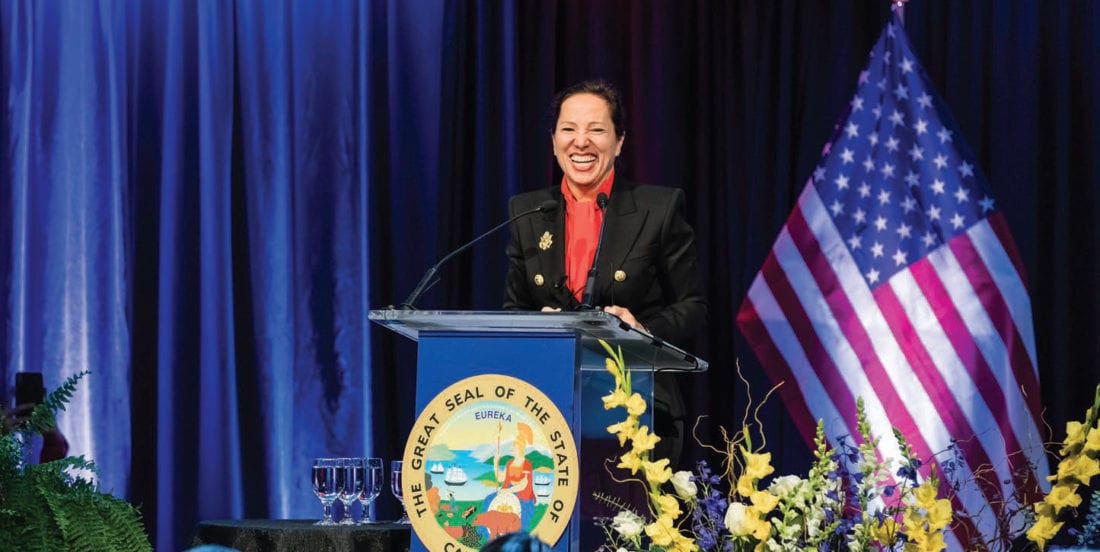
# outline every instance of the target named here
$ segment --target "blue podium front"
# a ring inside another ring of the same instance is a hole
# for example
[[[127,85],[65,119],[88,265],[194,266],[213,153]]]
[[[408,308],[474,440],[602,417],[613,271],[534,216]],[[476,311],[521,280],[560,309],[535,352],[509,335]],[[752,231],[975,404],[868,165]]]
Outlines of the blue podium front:
[[[531,532],[560,552],[597,549],[603,535],[580,515],[581,505],[601,479],[609,436],[604,428],[614,421],[603,413],[601,396],[611,391],[612,381],[604,368],[605,354],[600,339],[624,351],[628,369],[634,370],[635,389],[651,399],[651,372],[656,368],[690,371],[706,369],[706,363],[629,327],[603,312],[556,313],[371,310],[370,319],[418,342],[416,404],[417,418],[408,440],[401,475],[405,507],[413,526],[411,551],[476,550],[501,534],[518,531]]]

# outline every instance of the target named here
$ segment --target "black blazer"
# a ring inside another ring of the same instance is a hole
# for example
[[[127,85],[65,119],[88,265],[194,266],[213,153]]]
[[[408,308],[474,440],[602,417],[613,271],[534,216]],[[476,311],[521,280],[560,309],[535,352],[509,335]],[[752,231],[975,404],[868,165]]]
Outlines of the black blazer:
[[[682,217],[684,195],[680,189],[641,185],[616,177],[609,200],[593,301],[600,306],[616,305],[630,309],[636,319],[654,335],[671,342],[682,344],[703,328],[707,318],[707,304],[697,265],[694,232]],[[514,196],[509,203],[510,216],[532,209],[545,200],[554,199],[559,202],[559,209],[522,218],[511,225],[511,240],[507,248],[509,263],[503,308],[507,309],[538,310],[545,306],[571,310],[577,306],[577,300],[564,285],[565,204],[558,186]]]

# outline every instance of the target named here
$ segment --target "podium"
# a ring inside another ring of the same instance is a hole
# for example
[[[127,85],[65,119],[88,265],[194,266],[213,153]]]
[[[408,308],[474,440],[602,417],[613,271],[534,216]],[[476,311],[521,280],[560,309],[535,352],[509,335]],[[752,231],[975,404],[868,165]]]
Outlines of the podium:
[[[553,547],[557,551],[593,550],[597,544],[588,540],[602,537],[602,531],[586,531],[579,516],[579,502],[573,501],[566,512],[554,512],[568,503],[539,492],[569,483],[558,476],[574,481],[583,501],[586,488],[579,483],[583,472],[603,469],[604,458],[586,457],[585,441],[611,438],[605,427],[626,416],[620,412],[605,413],[600,397],[612,391],[613,380],[605,368],[606,353],[600,340],[621,351],[635,390],[648,398],[652,413],[652,377],[655,372],[705,372],[707,362],[600,311],[560,312],[495,311],[432,311],[392,310],[371,310],[368,319],[417,342],[416,411],[419,417],[409,444],[422,456],[405,456],[420,464],[416,475],[425,479],[406,491],[405,504],[415,522],[411,550],[429,550],[419,536],[420,516],[452,516],[456,526],[446,528],[458,540],[463,520],[485,509],[474,501],[464,502],[460,498],[465,491],[478,488],[464,471],[460,476],[450,467],[464,461],[475,470],[487,470],[486,449],[463,451],[463,457],[439,461],[440,447],[431,447],[431,440],[450,425],[436,421],[478,399],[490,406],[471,416],[510,418],[509,412],[521,409],[525,417],[552,424],[556,408],[577,444],[579,473],[536,473],[534,477],[536,504],[543,504],[542,515],[568,519]],[[486,385],[461,388],[454,384],[491,375],[514,378],[532,386],[538,398],[515,399],[514,406],[494,410],[494,400],[503,400],[505,385]],[[503,422],[496,423],[496,457],[502,457]],[[496,536],[491,525],[486,536],[485,522],[477,526],[483,541]],[[554,458],[557,444],[542,451]],[[517,434],[510,442],[533,440]],[[544,396],[554,408],[541,403]],[[477,538],[468,534],[461,538]]]

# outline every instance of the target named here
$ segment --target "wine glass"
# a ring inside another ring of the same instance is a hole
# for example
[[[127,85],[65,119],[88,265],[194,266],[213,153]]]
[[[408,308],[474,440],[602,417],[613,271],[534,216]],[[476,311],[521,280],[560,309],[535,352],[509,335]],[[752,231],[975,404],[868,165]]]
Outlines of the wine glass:
[[[381,458],[374,457],[364,458],[362,482],[363,482],[358,498],[362,506],[362,512],[359,524],[365,524],[372,523],[373,519],[369,512],[373,506],[373,501],[380,495],[384,485],[384,480],[383,463]]]
[[[391,462],[391,491],[394,496],[401,504],[402,510],[402,517],[395,522],[405,524],[411,523],[405,511],[405,507],[403,498],[402,483],[402,461],[395,460]]]
[[[321,501],[324,509],[323,518],[314,525],[336,525],[331,516],[332,505],[342,491],[343,479],[338,459],[332,458],[315,458],[312,467],[312,484],[314,492]]]
[[[344,475],[344,484],[341,490],[339,497],[344,506],[344,515],[338,525],[354,525],[355,522],[352,515],[351,506],[356,500],[363,488],[363,458],[342,458],[340,468]]]

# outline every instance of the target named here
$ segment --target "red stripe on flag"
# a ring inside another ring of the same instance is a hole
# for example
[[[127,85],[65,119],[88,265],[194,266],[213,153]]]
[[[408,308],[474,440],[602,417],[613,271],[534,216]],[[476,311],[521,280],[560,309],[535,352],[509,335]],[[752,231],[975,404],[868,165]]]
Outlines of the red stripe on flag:
[[[1018,277],[1025,287],[1027,286],[1027,280],[1021,258],[1015,243],[1012,238],[1003,215],[999,212],[994,212],[989,215],[986,218],[991,228],[998,238],[1008,257],[1016,269]]]
[[[1017,386],[1026,391],[1037,390],[1039,386],[1030,358],[1004,298],[967,234],[961,234],[949,242],[950,247],[988,314],[989,318],[997,330],[1007,350]],[[1040,414],[1042,409],[1037,392],[1024,394],[1031,416],[1036,428],[1041,427],[1042,423]]]
[[[778,390],[796,426],[812,450],[816,432],[816,420],[808,408],[799,384],[786,360],[776,346],[749,298],[746,298],[737,316],[737,322],[752,349],[756,354],[769,378],[777,385],[782,383]]]
[[[830,393],[839,415],[844,419],[845,427],[856,428],[856,404],[855,399],[817,334],[810,319],[779,264],[773,251],[766,260],[760,274],[763,276],[804,351],[812,369],[814,370],[826,391]]]
[[[960,439],[959,436],[973,435],[974,431],[963,415],[961,407],[929,355],[893,289],[886,284],[877,288],[874,293],[876,300],[892,332],[896,337],[907,360],[934,405],[939,416],[959,447],[970,469],[993,465],[980,441],[973,437]],[[1000,487],[987,478],[977,478],[980,490],[999,518],[1003,505],[1003,497]]]
[[[793,240],[806,262],[810,272],[823,294],[831,312],[846,340],[860,361],[861,368],[873,389],[867,390],[875,394],[883,406],[891,425],[906,435],[908,440],[920,433],[873,346],[870,339],[831,265],[823,254],[815,237],[806,223],[801,206],[796,205],[788,221],[788,227]],[[931,451],[922,437],[917,448],[929,456]]]
[[[985,402],[990,411],[1002,438],[1005,442],[1006,451],[1021,451],[1020,445],[1009,420],[1011,415],[997,379],[978,347],[946,290],[927,257],[910,265],[909,269],[936,316],[945,335],[970,376],[974,386]],[[1025,488],[1026,481],[1034,479],[1026,458],[1022,458],[1020,454],[1009,454],[1007,459],[1014,481],[1019,488]]]

